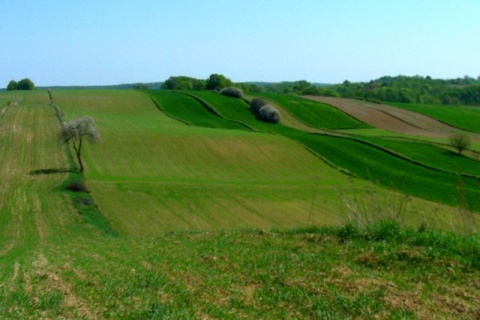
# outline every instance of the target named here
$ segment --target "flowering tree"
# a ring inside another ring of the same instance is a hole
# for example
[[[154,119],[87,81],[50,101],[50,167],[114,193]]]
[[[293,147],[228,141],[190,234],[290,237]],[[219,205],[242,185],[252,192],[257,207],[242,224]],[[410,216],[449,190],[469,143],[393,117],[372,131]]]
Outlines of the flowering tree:
[[[84,140],[94,143],[98,141],[100,137],[99,133],[94,124],[94,119],[90,116],[84,116],[80,118],[63,123],[62,127],[60,131],[60,138],[62,142],[67,143],[71,143],[73,148],[75,151],[79,166],[80,171],[83,175],[84,168],[81,155],[82,151],[82,147]]]

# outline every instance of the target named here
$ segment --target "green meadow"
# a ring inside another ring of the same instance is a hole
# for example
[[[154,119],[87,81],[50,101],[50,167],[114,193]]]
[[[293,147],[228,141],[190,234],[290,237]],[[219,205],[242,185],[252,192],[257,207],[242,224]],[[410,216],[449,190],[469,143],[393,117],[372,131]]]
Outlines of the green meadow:
[[[280,105],[288,112],[304,123],[312,127],[323,129],[362,129],[371,128],[370,126],[355,119],[333,107],[326,104],[311,100],[306,99],[298,96],[283,94],[270,94],[264,93],[259,95],[261,97],[276,104]]]
[[[66,122],[84,115],[92,116],[102,138],[97,144],[84,143],[85,181],[89,193],[66,192],[64,185],[79,177],[70,147],[59,142],[60,119],[45,90],[30,92],[0,92],[0,107],[9,105],[0,118],[0,297],[0,318],[9,319],[242,319],[435,318],[463,319],[475,317],[479,312],[479,240],[477,230],[478,161],[468,153],[459,157],[443,144],[432,144],[431,139],[399,140],[399,135],[388,134],[369,127],[331,107],[294,96],[264,95],[282,111],[281,124],[264,123],[255,117],[245,101],[206,91],[190,92],[114,90],[52,90],[54,102]]]
[[[480,107],[457,105],[453,106],[439,105],[421,105],[402,103],[389,103],[387,104],[400,108],[423,114],[430,117],[458,128],[476,133],[480,133],[480,130],[477,123],[480,121]]]

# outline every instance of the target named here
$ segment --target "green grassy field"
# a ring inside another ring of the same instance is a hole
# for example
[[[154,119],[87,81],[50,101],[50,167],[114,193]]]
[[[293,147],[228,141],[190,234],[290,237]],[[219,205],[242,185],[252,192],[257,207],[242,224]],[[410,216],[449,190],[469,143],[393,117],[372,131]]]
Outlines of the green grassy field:
[[[462,183],[470,206],[475,210],[479,209],[477,185],[476,179],[465,177],[460,178],[454,174],[429,169],[417,164],[405,161],[394,154],[387,152],[375,146],[375,140],[369,140],[370,145],[360,143],[354,139],[322,135],[309,134],[301,130],[281,125],[262,122],[255,118],[242,101],[222,96],[213,92],[204,92],[202,93],[195,93],[217,110],[221,115],[228,114],[228,118],[243,122],[260,131],[278,134],[297,142],[318,154],[339,169],[343,169],[363,179],[371,180],[388,187],[392,186],[402,191],[421,198],[453,205],[459,205],[457,185]],[[238,102],[226,104],[223,100]],[[224,110],[228,108],[234,108],[235,112]],[[445,160],[440,160],[445,162],[440,165],[446,167]],[[474,159],[469,162],[475,164]]]
[[[136,92],[115,92],[99,94],[93,91],[80,94],[76,92],[59,92],[55,94],[55,101],[70,119],[86,113],[93,116],[103,137],[100,144],[87,147],[85,154],[87,169],[88,183],[100,208],[118,231],[123,234],[155,234],[162,230],[209,229],[245,227],[291,227],[303,225],[311,219],[315,223],[339,223],[339,218],[332,214],[338,210],[339,201],[335,197],[335,187],[346,184],[347,177],[333,169],[296,143],[280,136],[255,133],[243,130],[191,127],[165,116],[151,102],[146,95]],[[323,190],[317,204],[321,209],[315,208],[316,216],[310,217],[313,187]],[[128,218],[132,212],[139,212],[134,221]],[[170,112],[177,118],[183,111],[175,113],[176,109]],[[217,117],[219,126],[226,122]],[[315,177],[321,177],[320,184],[316,182]]]
[[[459,105],[460,106],[432,105],[420,105],[401,103],[388,103],[389,105],[420,113],[445,123],[464,130],[473,132],[480,133],[480,129],[478,125],[480,118],[480,107],[465,106]]]
[[[411,172],[416,185],[434,193],[451,183],[444,174],[437,176],[379,150],[349,139],[311,134],[294,128],[260,122],[243,106],[237,102],[230,104],[232,120],[242,121],[265,133],[227,127],[233,122],[215,116],[206,122],[193,123],[204,110],[183,94],[157,96],[159,106],[169,105],[169,116],[160,111],[147,94],[135,91],[82,90],[78,91],[53,91],[54,102],[69,120],[87,114],[94,117],[102,138],[97,145],[84,145],[85,174],[91,196],[118,235],[112,236],[98,228],[92,218],[76,211],[70,195],[60,187],[72,177],[68,148],[60,144],[57,135],[60,123],[45,91],[14,93],[21,103],[8,109],[0,123],[1,174],[0,197],[0,319],[110,319],[297,318],[301,319],[374,318],[409,319],[439,317],[453,319],[474,318],[479,312],[479,234],[464,236],[431,229],[438,228],[469,232],[478,219],[441,204],[394,194],[407,208],[403,222],[412,229],[390,222],[363,225],[349,224],[338,227],[297,229],[311,225],[342,225],[348,210],[342,196],[357,200],[372,214],[385,218],[378,210],[381,203],[386,210],[397,204],[387,202],[391,194],[378,185],[371,189],[359,180],[350,178],[309,152],[305,145],[344,168],[358,172],[376,167],[376,176],[400,176],[402,172]],[[210,93],[201,95],[226,119],[228,109],[221,101],[228,98]],[[407,153],[389,140],[383,146]],[[192,118],[192,126],[171,117]],[[10,100],[11,93],[0,93],[0,101]],[[446,164],[442,157],[431,164]],[[170,107],[175,98],[180,108]]]
[[[329,105],[296,96],[283,94],[273,94],[263,93],[257,95],[279,105],[304,123],[312,127],[322,129],[362,129],[371,128],[370,126],[357,120]]]
[[[464,155],[460,155],[452,148],[447,145],[441,147],[426,143],[417,142],[393,139],[371,139],[361,138],[364,140],[387,149],[411,160],[426,166],[444,171],[462,175],[480,177],[480,162],[477,160]]]
[[[193,98],[179,93],[163,90],[150,90],[149,93],[157,103],[163,112],[168,115],[173,115],[175,118],[180,119],[192,125],[202,127],[232,129],[245,129],[245,127],[237,123],[221,119],[205,109],[200,103]]]
[[[71,204],[71,200],[59,187],[68,174],[65,172],[69,167],[64,147],[59,143],[56,130],[59,126],[54,109],[49,106],[48,98],[45,94],[31,93],[17,94],[22,101],[19,105],[11,107],[5,114],[0,125],[0,161],[1,165],[0,200],[0,255],[3,261],[17,261],[34,248],[55,243],[69,242],[73,235],[84,239],[97,235],[96,231],[80,217]]]

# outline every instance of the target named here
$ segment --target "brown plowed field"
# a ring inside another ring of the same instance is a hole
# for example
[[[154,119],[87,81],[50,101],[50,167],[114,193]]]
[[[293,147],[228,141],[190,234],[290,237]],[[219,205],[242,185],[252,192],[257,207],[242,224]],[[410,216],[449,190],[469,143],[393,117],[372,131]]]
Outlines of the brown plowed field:
[[[341,98],[310,96],[306,96],[306,98],[331,105],[339,109],[357,119],[363,122],[378,128],[395,132],[412,135],[432,137],[436,137],[445,136],[454,131],[459,131],[459,129],[450,126],[428,117],[421,114],[389,106],[371,103],[357,100]]]

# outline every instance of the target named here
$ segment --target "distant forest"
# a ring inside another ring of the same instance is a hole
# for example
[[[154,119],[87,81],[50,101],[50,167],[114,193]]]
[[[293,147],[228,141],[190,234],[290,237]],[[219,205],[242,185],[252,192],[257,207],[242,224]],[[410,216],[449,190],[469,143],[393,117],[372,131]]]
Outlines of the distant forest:
[[[252,84],[245,84],[244,91],[252,91],[263,90],[267,92],[286,93],[304,95],[312,95],[350,98],[364,100],[377,103],[386,102],[397,102],[427,104],[441,104],[456,105],[460,104],[469,105],[480,105],[480,77],[476,79],[467,76],[455,79],[445,80],[419,76],[398,76],[394,77],[387,76],[368,82],[360,82],[356,83],[345,81],[341,84],[331,85],[324,85],[312,84],[306,81],[286,82],[271,84],[264,84],[260,83]]]
[[[235,83],[223,75],[219,74],[212,74],[208,79],[198,79],[186,76],[173,76],[163,82],[143,83],[135,83],[107,86],[64,86],[38,87],[38,89],[79,89],[90,88],[113,89],[157,89],[182,90],[216,90],[232,86],[240,88],[243,92],[253,94],[262,92],[340,97],[364,100],[377,103],[386,102],[397,102],[427,104],[467,105],[480,106],[480,75],[477,79],[467,76],[461,78],[444,80],[440,79],[434,79],[429,76],[386,76],[367,82],[351,82],[347,80],[340,84],[327,84],[311,83],[305,80],[286,82],[249,82]]]
[[[386,76],[366,83],[352,83],[346,80],[341,84],[330,87],[342,97],[361,99],[376,102],[397,102],[427,104],[445,104],[454,105],[458,104],[473,105],[480,105],[480,77],[476,79],[467,76],[460,78],[448,80],[434,79],[427,77],[416,76],[410,77],[402,76],[390,77]]]
[[[359,99],[377,103],[386,102],[398,102],[423,104],[474,105],[480,105],[480,77],[476,79],[468,76],[461,78],[446,80],[420,76],[387,76],[368,82],[360,82],[356,83],[345,81],[340,84],[332,85],[312,83],[304,80],[289,82],[270,83],[262,82],[256,82],[234,83],[223,75],[213,75],[208,79],[204,80],[183,76],[171,77],[161,85],[161,89],[180,90],[193,90],[218,89],[227,86],[236,86],[248,93],[254,93],[263,92],[340,97]],[[223,81],[212,84],[212,76],[218,77]]]

